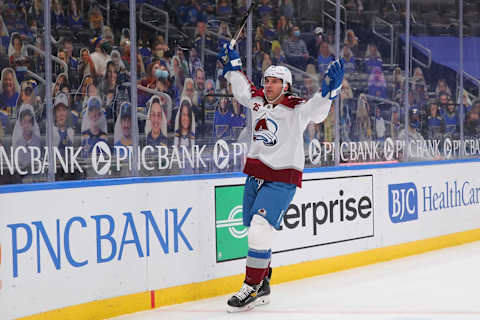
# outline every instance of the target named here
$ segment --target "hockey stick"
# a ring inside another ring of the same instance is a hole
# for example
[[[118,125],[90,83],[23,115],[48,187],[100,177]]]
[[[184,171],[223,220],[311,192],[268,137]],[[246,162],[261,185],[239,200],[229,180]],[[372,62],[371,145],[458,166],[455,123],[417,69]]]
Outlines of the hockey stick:
[[[232,51],[241,33],[247,22],[248,17],[256,6],[256,2],[254,1],[253,0],[250,6],[247,11],[246,15],[243,18],[239,28],[234,36],[230,42],[229,47]]]

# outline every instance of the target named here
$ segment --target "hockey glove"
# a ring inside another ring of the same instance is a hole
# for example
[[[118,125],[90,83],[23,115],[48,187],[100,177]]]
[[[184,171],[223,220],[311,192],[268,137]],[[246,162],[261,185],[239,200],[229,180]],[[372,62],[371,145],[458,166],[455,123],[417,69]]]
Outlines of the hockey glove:
[[[229,45],[228,44],[224,44],[223,48],[221,50],[217,55],[217,59],[223,64],[223,74],[221,75],[225,76],[226,73],[230,71],[234,71],[235,70],[240,71],[242,67],[242,63],[238,53],[235,49],[231,49]]]
[[[341,60],[336,60],[330,64],[326,73],[322,81],[321,91],[323,98],[329,94],[329,100],[334,100],[340,92],[344,75],[344,59],[339,59]]]

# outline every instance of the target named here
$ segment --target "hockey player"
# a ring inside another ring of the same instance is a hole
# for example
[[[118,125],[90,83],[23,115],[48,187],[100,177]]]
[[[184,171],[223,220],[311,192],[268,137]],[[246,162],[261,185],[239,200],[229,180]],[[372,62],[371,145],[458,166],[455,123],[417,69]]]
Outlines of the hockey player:
[[[248,227],[248,248],[246,267],[246,277],[241,289],[227,301],[227,312],[247,311],[258,305],[269,303],[270,288],[269,284],[272,272],[270,266],[271,252],[274,230],[279,228],[284,214],[295,193],[297,186],[301,187],[304,158],[303,132],[310,121],[320,124],[327,116],[333,100],[340,92],[344,71],[343,60],[336,60],[329,66],[320,91],[307,101],[292,94],[292,75],[288,68],[281,66],[269,66],[262,77],[263,89],[257,89],[241,71],[241,61],[237,52],[226,45],[217,56],[224,66],[223,75],[231,84],[234,97],[241,104],[251,109],[252,115],[252,140],[243,172],[247,174],[243,202],[243,224]]]

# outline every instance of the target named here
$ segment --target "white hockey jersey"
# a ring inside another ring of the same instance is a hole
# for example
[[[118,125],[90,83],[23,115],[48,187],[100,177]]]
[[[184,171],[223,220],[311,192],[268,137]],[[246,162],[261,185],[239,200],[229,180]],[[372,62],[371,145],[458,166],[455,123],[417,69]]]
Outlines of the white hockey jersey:
[[[241,71],[230,71],[224,76],[231,84],[234,97],[243,105],[251,109],[252,119],[252,140],[243,172],[248,175],[271,181],[276,181],[295,184],[301,188],[302,174],[305,162],[304,153],[303,133],[307,125],[311,121],[318,123],[322,122],[328,115],[332,101],[326,97],[322,98],[321,93],[317,93],[308,101],[295,96],[287,96],[276,106],[269,104],[265,99],[263,89],[257,89]]]

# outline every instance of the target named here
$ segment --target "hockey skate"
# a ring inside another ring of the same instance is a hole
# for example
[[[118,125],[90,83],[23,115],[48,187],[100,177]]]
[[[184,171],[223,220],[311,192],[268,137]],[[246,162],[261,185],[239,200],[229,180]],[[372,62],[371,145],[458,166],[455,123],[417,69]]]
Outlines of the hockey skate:
[[[268,304],[270,301],[270,283],[272,272],[272,268],[269,268],[269,271],[267,276],[265,277],[260,286],[257,293],[257,297],[256,304],[257,306],[262,305]]]
[[[236,293],[228,300],[227,305],[227,312],[239,312],[251,310],[255,307],[257,298],[257,294],[259,289],[262,284],[256,285],[250,285],[244,282],[240,290]]]

